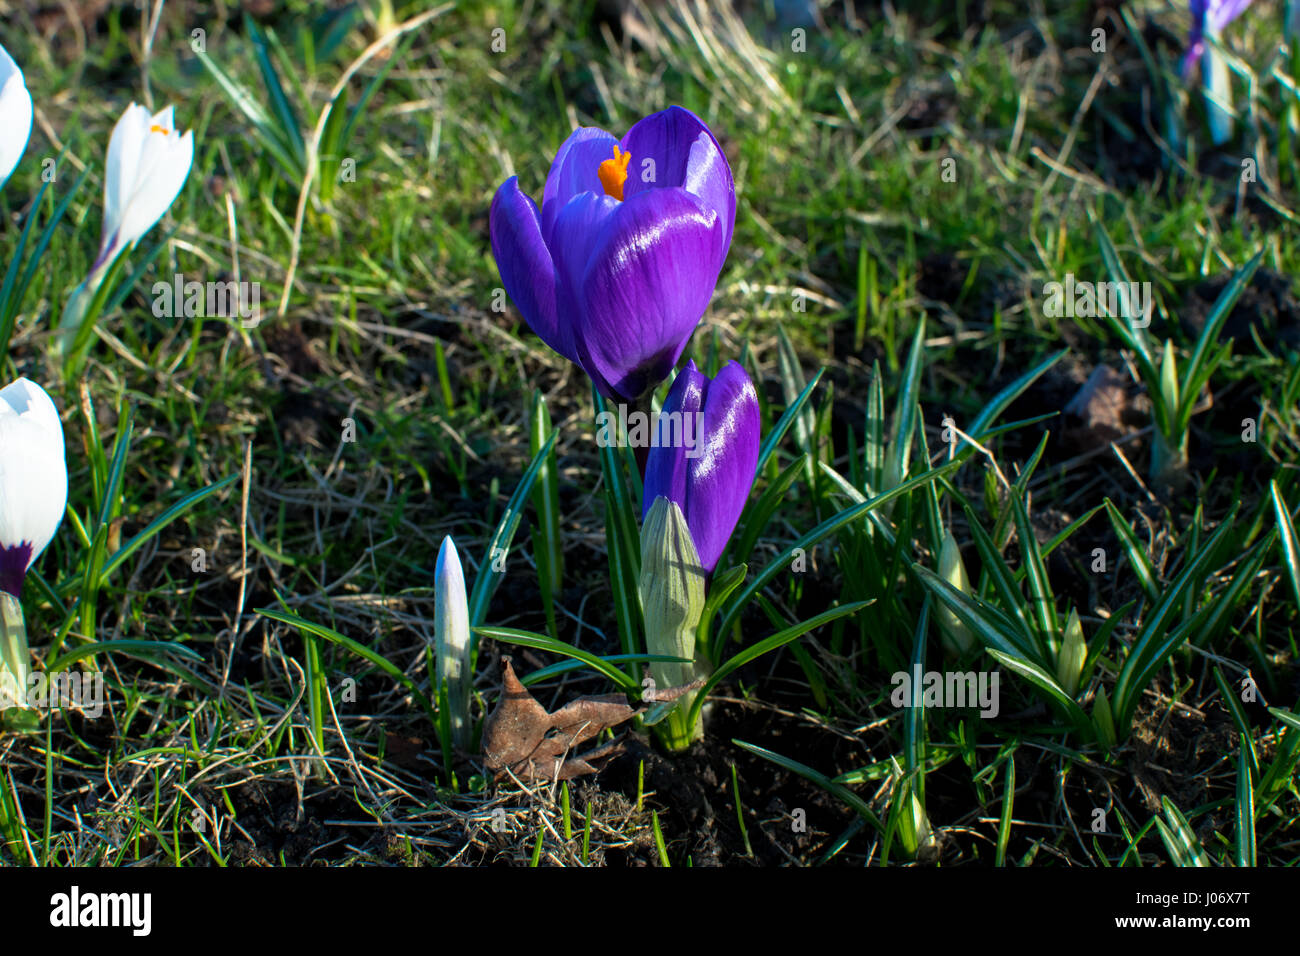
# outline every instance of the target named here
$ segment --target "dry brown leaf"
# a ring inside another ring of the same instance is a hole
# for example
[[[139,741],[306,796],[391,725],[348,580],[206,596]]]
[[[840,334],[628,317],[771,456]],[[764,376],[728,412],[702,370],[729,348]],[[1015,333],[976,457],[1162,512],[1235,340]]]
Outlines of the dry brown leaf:
[[[1085,447],[1099,446],[1117,440],[1133,430],[1125,420],[1131,403],[1125,378],[1118,372],[1106,365],[1098,365],[1084,384],[1063,410],[1067,416],[1072,416],[1079,424],[1070,423],[1071,433]]]
[[[502,657],[503,691],[496,707],[484,723],[483,744],[486,768],[498,779],[511,770],[520,780],[535,782],[567,779],[600,771],[598,763],[623,752],[622,740],[614,740],[582,753],[573,753],[578,746],[643,712],[646,707],[629,705],[624,694],[595,695],[577,698],[550,714],[520,682],[514,672],[509,656]],[[702,685],[704,681],[696,681],[689,685],[655,692],[655,700],[672,700]]]

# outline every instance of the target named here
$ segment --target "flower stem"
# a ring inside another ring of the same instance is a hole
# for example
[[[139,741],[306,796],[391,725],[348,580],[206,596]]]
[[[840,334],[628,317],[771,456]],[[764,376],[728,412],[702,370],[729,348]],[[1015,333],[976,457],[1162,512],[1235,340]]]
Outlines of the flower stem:
[[[640,475],[644,479],[647,466],[649,450],[649,442],[634,446],[633,451]],[[651,420],[652,402],[653,392],[648,392],[636,400],[634,404],[634,410],[645,415],[647,421]],[[638,508],[641,503],[637,502]]]
[[[6,592],[0,592],[0,711],[17,706],[24,706],[29,672],[29,654],[24,616],[21,605],[17,598]]]
[[[1161,488],[1178,486],[1185,480],[1189,464],[1188,457],[1188,440],[1185,432],[1177,442],[1156,430],[1153,438],[1151,454],[1150,478],[1157,487]]]
[[[682,695],[674,711],[661,722],[655,725],[654,729],[665,748],[670,752],[681,752],[687,750],[693,742],[703,736],[703,717],[697,719],[694,726],[687,725],[698,691]],[[664,688],[682,685],[696,679],[696,668],[692,665],[667,662],[656,662],[651,664],[651,673],[657,685]],[[680,653],[678,645],[652,649],[653,653],[675,654]]]

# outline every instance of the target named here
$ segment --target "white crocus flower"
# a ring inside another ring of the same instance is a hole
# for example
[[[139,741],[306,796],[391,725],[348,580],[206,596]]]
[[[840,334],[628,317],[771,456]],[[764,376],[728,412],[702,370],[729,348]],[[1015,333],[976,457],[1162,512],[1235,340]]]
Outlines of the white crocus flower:
[[[193,133],[188,130],[183,136],[175,129],[172,106],[152,115],[145,107],[131,103],[115,126],[109,143],[104,193],[104,214],[101,244],[93,269],[110,264],[122,250],[134,243],[158,222],[179,194],[189,174],[193,159]]]
[[[0,590],[18,596],[25,573],[52,539],[64,516],[68,483],[62,424],[52,400],[40,386],[24,377],[0,390]]]
[[[62,424],[53,402],[41,387],[23,377],[0,390],[0,710],[23,704],[29,668],[25,623],[18,599],[27,570],[49,544],[62,521],[67,499],[67,475]]]
[[[469,695],[472,678],[470,671],[470,628],[467,598],[463,573],[457,550],[450,536],[446,536],[440,548],[435,571],[435,619],[436,661],[438,688],[446,685],[450,727],[453,740],[459,748],[469,747]]]
[[[4,185],[19,161],[27,145],[33,118],[33,105],[20,68],[4,48],[0,45],[0,188]]]

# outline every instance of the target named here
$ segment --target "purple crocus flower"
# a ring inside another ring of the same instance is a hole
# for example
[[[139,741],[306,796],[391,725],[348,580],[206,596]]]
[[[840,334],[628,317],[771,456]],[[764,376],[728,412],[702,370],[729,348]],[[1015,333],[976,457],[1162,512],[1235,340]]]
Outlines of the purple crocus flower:
[[[675,106],[638,121],[621,140],[599,128],[580,127],[560,146],[547,177],[540,210],[512,176],[497,190],[490,211],[491,244],[505,288],[531,328],[554,350],[580,365],[607,399],[636,402],[670,374],[710,301],[731,241],[735,217],[735,189],[728,161],[708,127],[690,111]]]
[[[677,504],[684,514],[703,568],[712,574],[742,512],[753,483],[760,445],[760,414],[755,388],[742,366],[732,360],[711,381],[690,360],[673,383],[663,405],[660,420],[660,440],[650,449],[644,481],[643,520],[657,497],[664,496]],[[689,423],[678,427],[678,435],[694,436],[693,443],[663,441],[663,436],[671,431],[671,413],[700,414],[698,429]]]
[[[1205,36],[1217,37],[1225,26],[1240,15],[1249,6],[1252,0],[1190,0],[1190,10],[1192,21],[1188,50],[1183,60],[1182,71],[1184,79],[1189,75],[1193,64],[1202,57],[1206,50]]]

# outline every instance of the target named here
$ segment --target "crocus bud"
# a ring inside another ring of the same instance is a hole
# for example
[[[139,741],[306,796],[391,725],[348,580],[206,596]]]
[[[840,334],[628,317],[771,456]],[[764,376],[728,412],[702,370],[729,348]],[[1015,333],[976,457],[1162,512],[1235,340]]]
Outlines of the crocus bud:
[[[892,800],[900,801],[901,806],[897,814],[897,833],[905,853],[911,858],[927,860],[933,858],[937,849],[937,841],[927,814],[917,791],[916,777],[905,777],[895,758],[890,757],[894,781]]]
[[[0,45],[0,132],[0,188],[4,185],[22,156],[29,138],[33,115],[33,105],[20,68],[4,48]]]
[[[1057,660],[1058,682],[1071,698],[1077,693],[1087,654],[1087,648],[1077,610],[1072,609],[1064,629],[1062,645]]]
[[[643,525],[639,588],[646,631],[646,645],[650,654],[680,657],[693,662],[696,632],[704,609],[706,573],[700,562],[686,519],[677,504],[663,496],[653,502]],[[676,710],[662,725],[664,742],[671,749],[685,749],[702,731],[702,727],[688,727],[686,723],[695,695],[691,693],[682,697]],[[690,683],[695,677],[694,663],[653,662],[651,674],[657,686],[663,688],[674,687]]]
[[[945,604],[939,604],[935,613],[945,648],[951,653],[958,656],[964,655],[976,644],[976,638],[968,626]],[[970,583],[955,539],[950,530],[945,532],[939,556],[939,575],[950,585],[964,594],[971,595]]]
[[[110,138],[105,175],[103,220],[100,247],[88,277],[68,296],[59,323],[59,334],[53,341],[54,354],[63,360],[65,377],[70,381],[76,376],[88,333],[98,318],[93,306],[103,298],[97,294],[113,263],[160,220],[181,191],[193,162],[193,131],[181,135],[173,125],[173,108],[169,107],[152,116],[147,109],[132,102],[117,123]]]
[[[18,598],[26,572],[51,541],[63,517],[67,498],[67,473],[62,425],[53,402],[42,388],[26,378],[21,378],[0,390],[0,590]]]
[[[104,214],[100,248],[92,272],[112,262],[120,252],[138,240],[158,222],[177,197],[188,176],[193,160],[193,133],[188,130],[183,136],[175,129],[171,105],[152,116],[144,106],[131,103],[114,128],[109,143],[104,192]]]
[[[711,381],[690,360],[671,386],[658,420],[659,437],[649,451],[644,481],[643,520],[647,517],[657,497],[663,496],[677,504],[684,516],[704,570],[712,574],[744,508],[752,486],[759,452],[761,424],[756,392],[744,368],[732,360]]]
[[[470,629],[467,598],[462,568],[456,548],[450,536],[446,536],[442,542],[435,569],[435,619],[436,663],[438,687],[446,687],[449,720],[453,741],[457,747],[466,748],[470,746],[469,696],[472,679],[470,660]]]
[[[43,389],[24,377],[0,390],[0,710],[24,703],[29,669],[29,656],[24,619],[19,599],[25,574],[52,539],[62,519],[67,500],[67,474],[62,427],[57,410]]]

